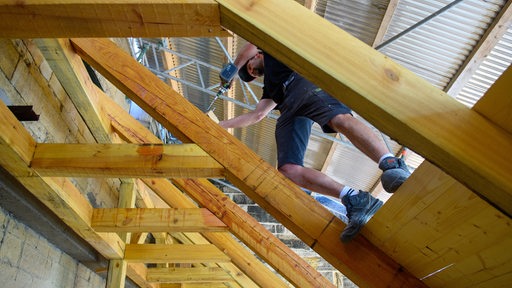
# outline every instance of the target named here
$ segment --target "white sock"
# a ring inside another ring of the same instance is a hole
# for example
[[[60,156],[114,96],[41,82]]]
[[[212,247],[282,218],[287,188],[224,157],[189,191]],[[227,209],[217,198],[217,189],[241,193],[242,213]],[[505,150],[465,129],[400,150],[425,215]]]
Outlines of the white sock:
[[[359,191],[352,188],[348,186],[344,186],[344,187],[340,192],[340,197],[339,195],[340,200],[342,198],[350,192],[351,192],[351,195],[355,195],[359,194]]]
[[[378,164],[380,164],[382,161],[383,160],[386,158],[390,157],[394,157],[394,155],[390,153],[387,153],[383,155],[379,160]]]

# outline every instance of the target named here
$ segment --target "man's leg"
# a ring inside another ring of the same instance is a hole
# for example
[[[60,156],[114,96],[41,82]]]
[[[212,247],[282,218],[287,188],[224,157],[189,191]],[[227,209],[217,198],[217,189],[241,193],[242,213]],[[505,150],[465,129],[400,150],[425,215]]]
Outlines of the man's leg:
[[[281,173],[298,185],[309,190],[326,195],[338,198],[344,186],[326,175],[314,169],[303,167],[303,163],[313,123],[313,121],[304,117],[289,117],[284,113],[278,120],[276,127],[276,140],[278,155],[278,168]]]
[[[382,156],[389,152],[382,139],[376,136],[374,132],[366,125],[350,114],[339,114],[330,120],[329,125],[334,130],[345,135],[350,140],[352,144],[377,164]]]
[[[381,179],[384,188],[387,192],[392,193],[396,191],[401,185],[409,177],[410,173],[404,161],[390,154],[382,139],[376,136],[374,132],[366,125],[351,115],[349,114],[338,114],[329,122],[329,126],[334,130],[343,134],[362,152],[377,163],[383,172]]]
[[[279,171],[285,175],[288,178],[298,185],[309,190],[329,196],[337,198],[340,196],[340,191],[343,189],[344,185],[334,180],[328,176],[314,169],[304,167],[296,164],[292,164],[288,163],[283,165],[279,167]]]
[[[281,172],[295,183],[300,186],[319,193],[341,199],[347,210],[348,224],[339,238],[344,242],[350,241],[369,220],[382,205],[383,202],[373,197],[367,192],[355,190],[338,182],[326,175],[314,169],[303,167],[303,160],[310,134],[312,123],[309,119],[302,117],[295,117],[287,118],[282,115],[278,122],[276,129],[276,139],[278,151],[278,167]]]
[[[346,194],[342,196],[340,192],[346,188],[343,184],[337,182],[328,176],[316,170],[298,165],[294,164],[285,164],[278,169],[287,177],[300,186],[322,194],[341,199],[342,204],[346,207],[348,222],[344,230],[340,236],[341,242],[348,242],[354,238],[360,230],[371,218],[383,204],[383,202],[373,197],[369,192],[359,191],[349,188]]]
[[[299,115],[303,115],[309,117],[314,121],[321,125],[323,130],[328,133],[337,132],[342,133],[362,152],[378,164],[383,173],[381,177],[381,181],[385,190],[391,193],[395,192],[402,183],[407,179],[410,174],[404,162],[400,159],[390,154],[383,140],[379,137],[366,125],[356,118],[352,116],[350,108],[331,96],[321,89],[312,87],[308,93],[299,101],[295,101],[301,106],[295,110]],[[308,82],[303,81],[302,84],[306,86]]]

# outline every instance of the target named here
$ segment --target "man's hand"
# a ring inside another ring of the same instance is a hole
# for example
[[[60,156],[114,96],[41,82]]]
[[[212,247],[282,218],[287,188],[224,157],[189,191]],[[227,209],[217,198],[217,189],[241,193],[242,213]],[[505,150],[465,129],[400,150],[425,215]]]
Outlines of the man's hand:
[[[226,89],[224,90],[229,90],[232,84],[233,80],[232,78],[229,82],[225,80],[221,77],[220,78],[221,88]]]

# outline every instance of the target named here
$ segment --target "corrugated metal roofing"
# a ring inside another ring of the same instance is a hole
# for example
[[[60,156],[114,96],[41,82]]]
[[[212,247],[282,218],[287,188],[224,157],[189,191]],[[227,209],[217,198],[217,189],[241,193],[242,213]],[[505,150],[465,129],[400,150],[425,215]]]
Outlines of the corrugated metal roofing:
[[[512,63],[512,26],[510,26],[503,37],[491,51],[483,62],[478,68],[463,88],[455,97],[460,102],[470,107],[474,105],[496,80]]]
[[[457,1],[453,6],[385,46],[380,51],[439,88],[444,89],[467,56],[473,49],[505,1],[467,1]],[[452,1],[418,1],[403,0],[400,1],[384,38],[384,42],[433,14],[452,2]]]

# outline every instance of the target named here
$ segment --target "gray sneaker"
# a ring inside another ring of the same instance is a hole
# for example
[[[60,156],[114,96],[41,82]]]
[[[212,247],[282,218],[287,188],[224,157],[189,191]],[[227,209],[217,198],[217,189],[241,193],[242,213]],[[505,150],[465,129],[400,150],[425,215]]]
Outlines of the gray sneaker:
[[[340,200],[345,206],[347,211],[347,215],[349,220],[347,225],[341,234],[340,238],[342,242],[348,242],[354,238],[360,230],[370,219],[377,211],[383,204],[383,202],[373,197],[369,192],[361,191],[355,195],[351,195],[354,190],[352,190]]]
[[[411,174],[407,167],[405,163],[401,158],[393,157],[387,157],[379,164],[379,168],[384,171],[381,177],[381,182],[385,191],[389,193],[394,193],[406,180]]]

